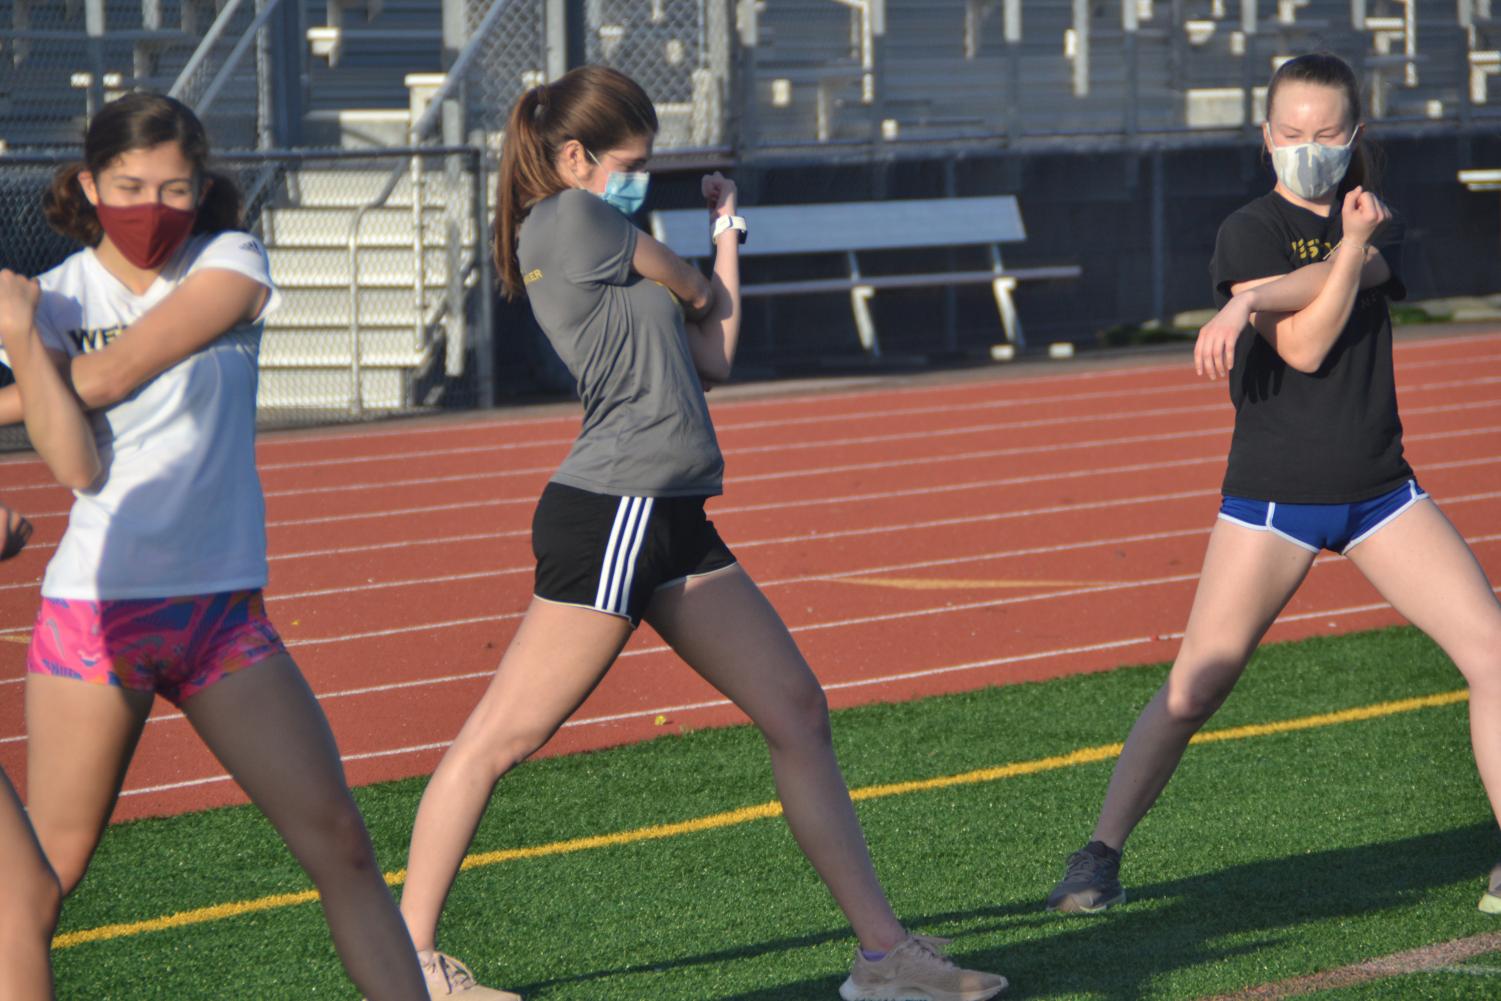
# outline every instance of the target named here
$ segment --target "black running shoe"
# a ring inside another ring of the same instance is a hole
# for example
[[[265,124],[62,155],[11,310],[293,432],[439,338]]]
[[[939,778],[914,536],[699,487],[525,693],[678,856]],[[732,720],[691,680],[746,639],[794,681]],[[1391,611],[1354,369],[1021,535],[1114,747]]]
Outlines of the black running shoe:
[[[1125,894],[1118,877],[1120,861],[1120,854],[1099,843],[1093,843],[1068,856],[1066,873],[1045,902],[1048,909],[1066,913],[1097,913],[1125,901]]]

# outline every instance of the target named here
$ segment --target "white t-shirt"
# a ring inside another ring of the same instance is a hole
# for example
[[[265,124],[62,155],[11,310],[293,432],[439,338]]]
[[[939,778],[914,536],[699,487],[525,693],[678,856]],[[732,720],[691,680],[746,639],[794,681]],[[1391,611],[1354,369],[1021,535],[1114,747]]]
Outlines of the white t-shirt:
[[[249,233],[234,231],[191,237],[145,293],[137,296],[104,268],[91,248],[80,251],[38,279],[43,290],[36,316],[36,327],[48,345],[75,355],[100,349],[197,271],[219,268],[245,275],[271,290],[265,308],[252,322],[232,328],[208,346],[151,379],[121,401],[91,415],[105,474],[95,489],[76,492],[67,530],[46,571],[41,593],[48,598],[96,600],[185,596],[264,587],[267,580],[265,508],[254,455],[258,354],[265,315],[279,303],[263,245]]]

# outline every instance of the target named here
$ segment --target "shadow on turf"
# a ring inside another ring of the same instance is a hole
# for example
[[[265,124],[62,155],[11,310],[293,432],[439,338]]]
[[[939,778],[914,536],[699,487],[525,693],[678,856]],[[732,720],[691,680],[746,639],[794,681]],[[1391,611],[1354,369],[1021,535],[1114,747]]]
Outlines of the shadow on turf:
[[[1497,847],[1493,826],[1482,824],[1403,840],[1254,863],[1157,884],[1135,885],[1127,883],[1131,904],[1097,917],[1066,917],[1048,913],[1040,906],[1053,874],[1040,874],[1033,900],[965,911],[904,916],[919,931],[963,935],[954,947],[962,964],[1002,972],[1013,982],[1006,999],[1085,994],[1123,1000],[1145,995],[1154,976],[1281,944],[1300,935],[1296,926],[1400,906],[1428,889],[1469,880],[1479,889]],[[624,975],[673,976],[674,972],[839,942],[853,943],[847,930],[841,929],[682,958],[643,963],[512,986],[529,998],[589,998],[588,984]],[[842,973],[722,997],[724,1001],[826,1001],[835,996]],[[1029,940],[987,949],[975,949],[964,940],[1007,933],[1027,927]],[[1256,941],[1225,948],[1211,943],[1222,936],[1263,933]]]

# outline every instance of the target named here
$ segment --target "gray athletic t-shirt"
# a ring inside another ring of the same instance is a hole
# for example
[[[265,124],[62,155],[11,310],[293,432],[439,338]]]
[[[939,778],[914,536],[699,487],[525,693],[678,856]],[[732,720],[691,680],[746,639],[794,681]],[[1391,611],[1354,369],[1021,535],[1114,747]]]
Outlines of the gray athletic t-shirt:
[[[576,380],[585,412],[581,432],[552,481],[597,493],[657,497],[711,495],[721,493],[723,463],[678,306],[667,288],[630,271],[638,231],[621,213],[590,192],[570,188],[537,204],[521,223],[517,258],[529,299],[540,326]]]

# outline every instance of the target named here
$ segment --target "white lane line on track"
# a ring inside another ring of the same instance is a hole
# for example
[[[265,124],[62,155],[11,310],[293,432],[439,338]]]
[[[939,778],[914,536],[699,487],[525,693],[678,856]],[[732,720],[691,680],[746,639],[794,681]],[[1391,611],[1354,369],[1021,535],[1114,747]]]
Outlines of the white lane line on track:
[[[791,449],[840,448],[934,437],[950,437],[1031,429],[1064,424],[1103,422],[1113,423],[1150,416],[1180,416],[1186,414],[1224,411],[1222,402],[1202,406],[1113,411],[1108,413],[970,425],[919,432],[910,432],[726,449],[731,460],[739,455]],[[477,480],[539,476],[554,470],[555,463],[510,470],[488,470],[465,474],[266,491],[268,498],[379,490],[394,487],[420,487]],[[972,453],[975,458],[1030,454],[1061,449],[1077,449],[1170,440],[1223,432],[1216,428],[1109,439],[1089,439],[1057,445],[1043,444]],[[881,468],[902,464],[953,461],[956,457],[937,456],[830,467],[787,470],[729,478],[729,484]],[[1500,406],[1501,400],[1404,408],[1407,416]],[[1500,376],[1423,385],[1414,389],[1448,389],[1501,382]],[[424,451],[422,457],[485,453],[490,445]],[[410,454],[349,458],[348,462],[412,461]],[[59,489],[54,483],[36,483],[7,488],[9,492]],[[345,463],[344,459],[311,460],[304,465],[318,467]],[[31,514],[32,520],[65,517],[66,511]],[[888,419],[903,415],[900,411],[865,415]],[[290,466],[260,465],[261,473]],[[562,439],[553,444],[566,445],[573,439]],[[504,504],[508,497],[491,501]]]
[[[1034,428],[1052,425],[1223,410],[1226,401],[1217,392],[1218,400],[1201,406],[1120,411],[1099,415],[1056,416],[1024,421],[980,425],[967,429],[942,429],[936,432],[913,432],[895,436],[858,437],[727,449],[735,454],[867,444],[904,440],[935,434],[948,435]],[[1160,397],[1166,392],[1204,391],[1208,386],[1189,382],[1183,386],[1132,389],[972,402],[959,408],[967,412],[1016,406],[1040,406],[1097,399],[1124,399],[1136,396]],[[783,418],[740,425],[729,423],[716,426],[721,435],[738,430],[759,430],[802,423],[830,423],[836,420],[889,420],[902,417],[953,412],[957,407],[949,403],[916,408],[875,410],[829,417]],[[550,439],[497,443],[422,450],[421,459],[513,451],[528,448],[560,449],[573,443],[573,434]],[[412,462],[411,453],[383,453],[371,455],[331,457],[321,459],[258,463],[261,475],[286,470],[388,462]],[[1456,380],[1400,385],[1399,391],[1402,395],[1501,383],[1501,375]],[[53,483],[39,482],[8,488],[17,491],[56,488]]]
[[[752,482],[807,478],[926,465],[936,465],[1103,447],[1116,447],[1224,435],[1232,429],[1227,425],[1214,428],[1117,437],[1056,445],[1035,445],[926,456],[755,474],[728,478],[727,489]],[[378,490],[394,487],[423,486],[503,477],[513,474],[503,471],[381,483],[375,482],[268,493],[266,497]],[[446,511],[494,505],[535,503],[535,492],[520,496],[487,498],[453,504],[324,516],[321,521],[355,520]],[[1501,425],[1488,426],[1406,435],[1403,441],[1410,443],[1501,433]],[[1110,468],[1092,467],[1039,477],[1043,479],[1077,477],[1110,472]],[[270,520],[267,527],[284,527],[319,523],[321,519]],[[1450,404],[1435,408],[1412,408],[1415,415],[1478,406],[1473,404]],[[68,510],[30,514],[32,521],[68,517]],[[716,514],[758,509],[753,507],[718,508]],[[526,470],[528,474],[551,471],[552,466]],[[1501,400],[1483,402],[1480,407],[1501,406]],[[52,543],[40,543],[32,548],[48,548]]]
[[[1024,511],[1000,512],[954,519],[941,519],[933,522],[899,525],[810,536],[785,537],[781,540],[756,540],[735,544],[738,550],[778,541],[807,541],[843,535],[871,534],[876,531],[909,531],[922,527],[1014,519],[1048,513],[1068,512],[1218,495],[1218,490],[1211,489],[1167,494],[1157,494],[1116,500],[1085,502]],[[290,649],[432,631],[485,623],[496,623],[520,618],[521,611],[334,636],[286,641]],[[925,615],[1034,600],[1033,595],[1011,597],[966,606],[948,605]],[[1439,499],[1441,503],[1449,506],[1501,498],[1501,490]],[[1108,584],[1048,593],[1042,597],[1060,597],[1119,589],[1121,584]],[[793,627],[793,632],[838,627],[882,620],[878,617]],[[1497,462],[1495,457],[1448,464],[1432,464],[1428,468],[1440,468],[1446,465],[1470,465]],[[23,633],[32,629],[30,625],[0,629],[0,635]],[[621,656],[634,656],[664,648],[626,651]],[[1159,579],[1163,583],[1178,581],[1176,577]],[[16,679],[4,679],[0,684],[13,683]],[[820,579],[837,579],[836,575],[829,575]],[[1490,537],[1481,537],[1478,541],[1490,541]]]
[[[798,506],[850,503],[976,489],[987,489],[1054,480],[1157,470],[1223,461],[1218,455],[1169,462],[1117,467],[1100,467],[1072,472],[1012,478],[797,501]],[[268,559],[277,561],[407,548],[416,546],[528,537],[529,527],[485,533],[473,533],[287,553],[272,553]],[[319,519],[268,523],[268,528],[349,520],[362,520],[482,507],[499,503],[520,503],[522,499],[489,500]],[[840,532],[827,532],[765,540],[737,541],[736,549],[811,539],[830,539],[869,531],[871,535],[910,528],[927,528],[966,523],[969,519],[964,517]],[[975,519],[981,521],[1055,513],[1077,509],[1066,506],[984,514]],[[1496,462],[1501,457],[1487,456],[1473,459],[1423,464],[1421,475],[1429,471],[1468,467]],[[715,517],[787,507],[787,502],[776,504],[728,506],[716,507],[711,513]],[[1501,429],[1479,428],[1410,436],[1412,440],[1435,440],[1491,433]],[[0,585],[0,591],[36,587],[36,582]],[[1163,500],[1203,495],[1204,491],[1160,495]],[[34,543],[30,548],[34,551],[55,548],[56,543]],[[1141,499],[1123,499],[1117,503],[1129,504]]]
[[[837,691],[871,687],[1075,655],[1145,646],[1182,639],[1183,633],[1174,633],[1124,638],[1092,644],[984,659],[905,672],[824,684],[824,691]],[[734,707],[727,698],[673,706],[665,706],[566,721],[563,728],[577,728],[692,711]],[[1366,614],[1391,609],[1387,603],[1378,602],[1281,616],[1272,627],[1292,622]],[[440,741],[342,756],[344,762],[385,758],[446,749],[452,741]],[[121,791],[121,796],[144,795],[231,781],[226,773],[202,778],[143,787]]]
[[[1197,579],[1198,573],[1192,573],[1031,594],[951,606],[789,627],[792,633],[893,621],[946,613],[1053,600],[1091,594],[1172,585]],[[319,703],[336,699],[490,678],[493,668],[480,671],[367,686],[318,694]],[[1380,601],[1355,606],[1280,615],[1276,624],[1389,609],[1390,605]],[[724,701],[683,706],[665,707],[573,721],[571,725],[582,726],[660,713],[729,704]],[[966,669],[962,666],[825,685],[828,690],[857,687]],[[669,652],[669,648],[661,644],[624,652],[620,658]],[[521,617],[519,612],[502,616],[463,620],[442,625],[454,626]],[[1467,538],[1471,547],[1501,541],[1501,533]],[[1343,558],[1333,554],[1323,554],[1314,561],[1313,567],[1336,564]],[[149,718],[148,724],[184,719],[181,713],[166,713]],[[1078,652],[1073,648],[1047,654],[1002,658],[1003,662]],[[0,738],[0,745],[25,741],[24,735]],[[1182,639],[1182,631],[1157,635],[1158,640]],[[1154,533],[1128,539],[1145,540],[1165,533]],[[373,752],[363,757],[382,756],[396,752]],[[849,573],[881,572],[881,567]],[[14,684],[23,679],[8,679],[0,684]],[[1116,540],[1102,540],[1098,545],[1116,544]],[[1494,498],[1499,493],[1467,499]],[[445,745],[421,745],[421,750]],[[833,575],[822,580],[837,580]],[[983,666],[992,662],[976,662]]]
[[[322,434],[300,434],[262,439],[257,445],[258,450],[305,448],[309,444],[451,434],[490,428],[510,428],[554,424],[571,427],[578,423],[577,415],[509,418],[499,415],[491,419],[440,423],[419,427],[355,427]],[[808,394],[713,404],[715,413],[772,408],[785,411],[806,403],[831,399],[856,400],[871,396],[907,397],[954,392],[951,386],[891,386],[872,379],[870,388],[834,395]],[[1501,340],[1501,334],[1473,334],[1396,344],[1394,358],[1399,380],[1399,392],[1420,386],[1406,386],[1400,378],[1402,372],[1413,369],[1459,365],[1471,367],[1498,359],[1490,356],[1409,360],[1409,356],[1431,349],[1460,345],[1469,347]],[[1059,383],[1089,383],[1126,374],[1138,376],[1185,370],[1185,361],[1155,365],[1133,366],[1027,377],[1009,384],[1031,388]],[[15,459],[0,458],[0,468],[13,469],[30,468],[45,469],[35,456]],[[294,464],[269,464],[262,469],[320,465],[338,460],[318,460]],[[6,489],[38,489],[51,484],[18,484]],[[1205,388],[1206,384],[1195,381],[1185,382],[1182,389]],[[1141,390],[1145,392],[1161,392],[1181,388],[1172,386]],[[843,413],[828,414],[828,420],[850,419]],[[1040,397],[1044,400],[1066,399],[1068,395]],[[720,428],[726,430],[739,426],[725,421]],[[1095,395],[1120,396],[1128,390]],[[889,408],[879,412],[887,417],[893,412]]]

